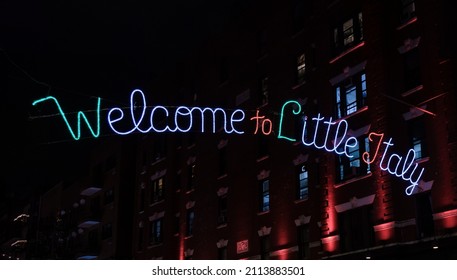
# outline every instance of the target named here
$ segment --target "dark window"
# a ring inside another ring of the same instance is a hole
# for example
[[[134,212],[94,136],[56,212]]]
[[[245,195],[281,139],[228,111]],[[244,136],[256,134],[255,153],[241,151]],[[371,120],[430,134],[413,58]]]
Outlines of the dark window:
[[[298,255],[298,259],[309,259],[310,255],[309,250],[309,226],[307,225],[301,225],[297,227],[297,235]]]
[[[293,29],[294,33],[296,33],[300,31],[304,28],[307,18],[308,18],[312,15],[313,11],[313,0],[296,0],[294,1],[293,12]]]
[[[408,90],[413,88],[416,87],[421,84],[420,64],[419,57],[419,50],[417,47],[403,54],[404,58],[404,82],[405,90]]]
[[[164,178],[162,177],[163,178],[159,178],[152,181],[151,184],[150,202],[151,204],[162,200],[164,199]]]
[[[408,121],[408,125],[410,137],[411,144],[415,153],[416,159],[418,159],[423,158],[427,156],[427,150],[425,132],[425,125],[424,118],[425,117],[421,116]]]
[[[369,142],[368,137],[364,136],[357,139],[357,145],[354,147],[349,147],[349,145],[347,149],[348,157],[344,154],[338,156],[337,165],[337,177],[339,182],[343,181],[359,176],[365,175],[371,172],[370,165],[365,163],[362,159],[362,154],[365,152],[370,152],[369,146]]]
[[[308,171],[308,170],[305,165],[299,165],[297,169],[298,176],[297,177],[298,184],[297,185],[297,199],[301,200],[308,199],[309,176]]]
[[[259,83],[259,105],[261,106],[267,104],[269,100],[268,80],[268,77],[266,76],[264,76],[260,78]]]
[[[416,12],[415,1],[413,0],[401,0],[402,7],[401,10],[401,21],[402,23],[406,22],[410,19],[416,16]]]
[[[174,232],[175,234],[179,234],[180,232],[180,225],[181,225],[180,221],[180,217],[179,213],[175,215],[174,220]]]
[[[227,248],[225,245],[224,247],[218,248],[218,259],[221,260],[227,260]]]
[[[91,230],[88,235],[88,248],[89,253],[96,253],[99,249],[99,234],[97,229],[93,229],[95,230]]]
[[[149,243],[150,245],[154,245],[162,243],[163,239],[163,219],[161,218],[151,221],[150,220],[149,229]]]
[[[220,83],[223,83],[227,81],[229,77],[229,68],[228,59],[226,58],[222,58],[220,61],[219,78]]]
[[[188,166],[188,177],[187,188],[188,190],[192,190],[195,189],[195,179],[196,165],[193,163]]]
[[[298,55],[296,61],[296,84],[301,84],[305,82],[306,67],[305,58],[305,53],[301,53],[303,54]]]
[[[143,188],[140,189],[139,200],[139,211],[144,211],[145,205],[145,189]]]
[[[260,181],[260,194],[259,201],[260,199],[259,211],[261,212],[265,212],[270,210],[270,201],[269,180],[267,179],[265,179]]]
[[[227,173],[227,147],[225,146],[219,149],[219,176],[223,175]]]
[[[270,237],[269,235],[265,235],[265,236],[260,237],[260,255],[262,260],[268,260],[270,257]]]
[[[190,209],[188,210],[187,211],[186,231],[186,236],[191,236],[193,235],[194,227],[194,222],[195,216],[194,211],[193,209]]]
[[[258,46],[259,57],[266,55],[267,51],[267,33],[266,29],[262,29],[258,34],[257,42]]]
[[[268,156],[268,140],[266,136],[262,134],[258,134],[257,137],[257,158],[262,158]]]
[[[371,221],[372,211],[372,206],[363,206],[338,214],[338,219],[340,235],[340,241],[341,251],[345,252],[367,248],[373,246],[374,235],[373,226]]]
[[[112,237],[112,224],[110,223],[106,223],[108,224],[104,224],[102,228],[102,239],[107,239]]]
[[[144,228],[143,227],[139,227],[138,230],[138,237],[137,250],[140,251],[143,249],[144,232]]]
[[[351,77],[345,80],[334,88],[335,92],[336,108],[336,117],[341,118],[347,116],[356,112],[366,105],[367,95],[366,74],[362,72]]]
[[[154,162],[165,157],[166,157],[167,147],[166,143],[167,143],[166,139],[164,135],[162,135],[155,137],[153,144],[153,153],[152,158],[153,162]]]
[[[114,192],[113,188],[109,188],[111,189],[106,190],[104,194],[104,201],[105,205],[110,203],[114,201]]]
[[[223,195],[218,197],[218,216],[217,223],[218,225],[222,225],[227,223],[227,209],[228,211],[227,204],[227,195]]]
[[[106,161],[105,167],[105,171],[108,171],[115,168],[117,163],[117,159],[115,155],[112,155],[108,157]]]
[[[416,221],[419,238],[429,237],[434,234],[434,224],[432,208],[431,201],[430,192],[420,193],[415,195],[416,209]]]
[[[333,30],[333,44],[335,55],[357,44],[363,40],[363,34],[362,13],[357,13],[352,17],[345,20],[337,25]]]

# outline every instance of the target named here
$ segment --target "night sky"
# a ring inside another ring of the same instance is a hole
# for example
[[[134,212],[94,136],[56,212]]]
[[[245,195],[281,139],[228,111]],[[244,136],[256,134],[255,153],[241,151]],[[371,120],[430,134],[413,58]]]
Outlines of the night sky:
[[[236,18],[251,1],[232,0],[216,1],[195,0],[191,1],[113,1],[57,0],[47,1],[25,0],[1,0],[0,6],[0,93],[5,99],[1,103],[1,118],[3,155],[0,191],[1,206],[19,206],[32,193],[39,194],[70,174],[77,174],[87,160],[87,152],[91,147],[91,140],[73,141],[70,136],[60,138],[54,124],[58,122],[62,125],[61,119],[41,117],[51,112],[31,106],[34,100],[50,95],[56,96],[68,106],[94,106],[93,96],[121,102],[126,101],[132,89],[146,86],[163,71],[175,68],[177,62],[203,44],[213,35],[223,31],[232,18]],[[51,124],[48,131],[39,125],[44,122]]]

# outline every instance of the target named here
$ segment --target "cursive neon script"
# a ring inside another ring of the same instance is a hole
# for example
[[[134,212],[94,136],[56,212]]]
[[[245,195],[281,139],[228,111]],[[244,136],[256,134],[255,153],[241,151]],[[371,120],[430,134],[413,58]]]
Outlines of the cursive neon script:
[[[109,108],[107,116],[107,122],[110,128],[115,134],[126,135],[136,132],[145,133],[153,132],[157,133],[172,132],[186,133],[190,131],[204,132],[209,131],[216,134],[217,124],[221,124],[220,132],[240,135],[245,133],[242,125],[246,118],[246,113],[242,109],[228,110],[220,108],[178,106],[173,111],[163,105],[147,106],[145,94],[140,89],[135,89],[130,96],[129,116],[124,113],[124,109],[117,107]],[[332,117],[326,118],[319,113],[315,117],[301,116],[303,123],[301,130],[301,137],[300,142],[305,146],[314,148],[350,158],[355,156],[350,152],[360,145],[359,140],[348,133],[349,126],[346,120],[333,120]],[[386,171],[393,175],[411,184],[404,190],[407,195],[413,194],[424,172],[424,168],[418,169],[415,149],[409,149],[405,157],[390,151],[394,144],[392,138],[384,142],[384,133],[369,132],[368,140],[375,148],[372,153],[365,151],[360,158],[367,164],[372,164],[379,158],[379,167],[382,171]],[[56,97],[49,96],[32,102],[33,106],[50,100],[54,102],[68,129],[74,140],[79,140],[81,136],[81,118],[85,122],[93,137],[97,138],[100,134],[100,116],[101,98],[97,98],[95,131],[85,114],[80,110],[77,115],[77,126],[75,131],[70,124]],[[296,136],[288,135],[284,132],[284,127],[287,122],[286,115],[298,116],[304,113],[300,103],[290,99],[284,103],[280,111],[277,138],[287,141],[298,142]],[[261,114],[257,109],[254,116],[248,120],[255,123],[254,134],[270,135],[274,130],[272,120]]]

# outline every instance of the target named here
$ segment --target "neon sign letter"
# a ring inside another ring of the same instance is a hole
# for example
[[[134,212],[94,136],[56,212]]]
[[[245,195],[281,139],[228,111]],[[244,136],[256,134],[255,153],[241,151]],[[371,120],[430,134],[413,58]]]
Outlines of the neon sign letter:
[[[60,113],[70,133],[75,140],[79,140],[81,136],[81,118],[83,118],[87,126],[94,137],[96,138],[99,136],[100,132],[100,107],[101,100],[100,96],[97,100],[97,106],[96,113],[97,117],[96,126],[96,131],[94,131],[85,115],[82,111],[78,111],[77,116],[77,131],[75,135],[75,133],[71,127],[64,112],[61,107],[58,101],[55,97],[51,96],[50,96],[40,99],[37,100],[32,103],[32,105],[35,106],[39,103],[49,100],[51,100],[55,102]]]
[[[296,139],[287,137],[282,135],[282,127],[283,123],[284,111],[285,107],[290,103],[297,105],[297,107],[295,111],[293,108],[292,112],[295,116],[296,115],[300,114],[301,110],[301,104],[296,101],[290,100],[292,101],[288,101],[283,104],[280,115],[280,121],[279,126],[277,139],[285,139],[292,142],[296,141]]]

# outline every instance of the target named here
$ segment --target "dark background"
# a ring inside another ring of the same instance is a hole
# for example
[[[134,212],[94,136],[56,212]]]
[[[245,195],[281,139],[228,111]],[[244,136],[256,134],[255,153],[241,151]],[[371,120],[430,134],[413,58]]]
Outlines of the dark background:
[[[113,104],[126,104],[132,89],[146,87],[164,71],[172,70],[182,58],[189,55],[210,38],[221,31],[249,5],[250,1],[231,0],[217,1],[196,0],[190,1],[76,1],[0,0],[0,77],[2,145],[2,161],[0,189],[0,208],[20,207],[32,195],[41,193],[61,180],[76,176],[84,170],[92,144],[92,139],[73,140],[66,129],[60,116],[45,117],[57,113],[55,105],[31,106],[34,100],[50,95],[57,97],[66,112],[95,109],[95,98],[99,96]]]

